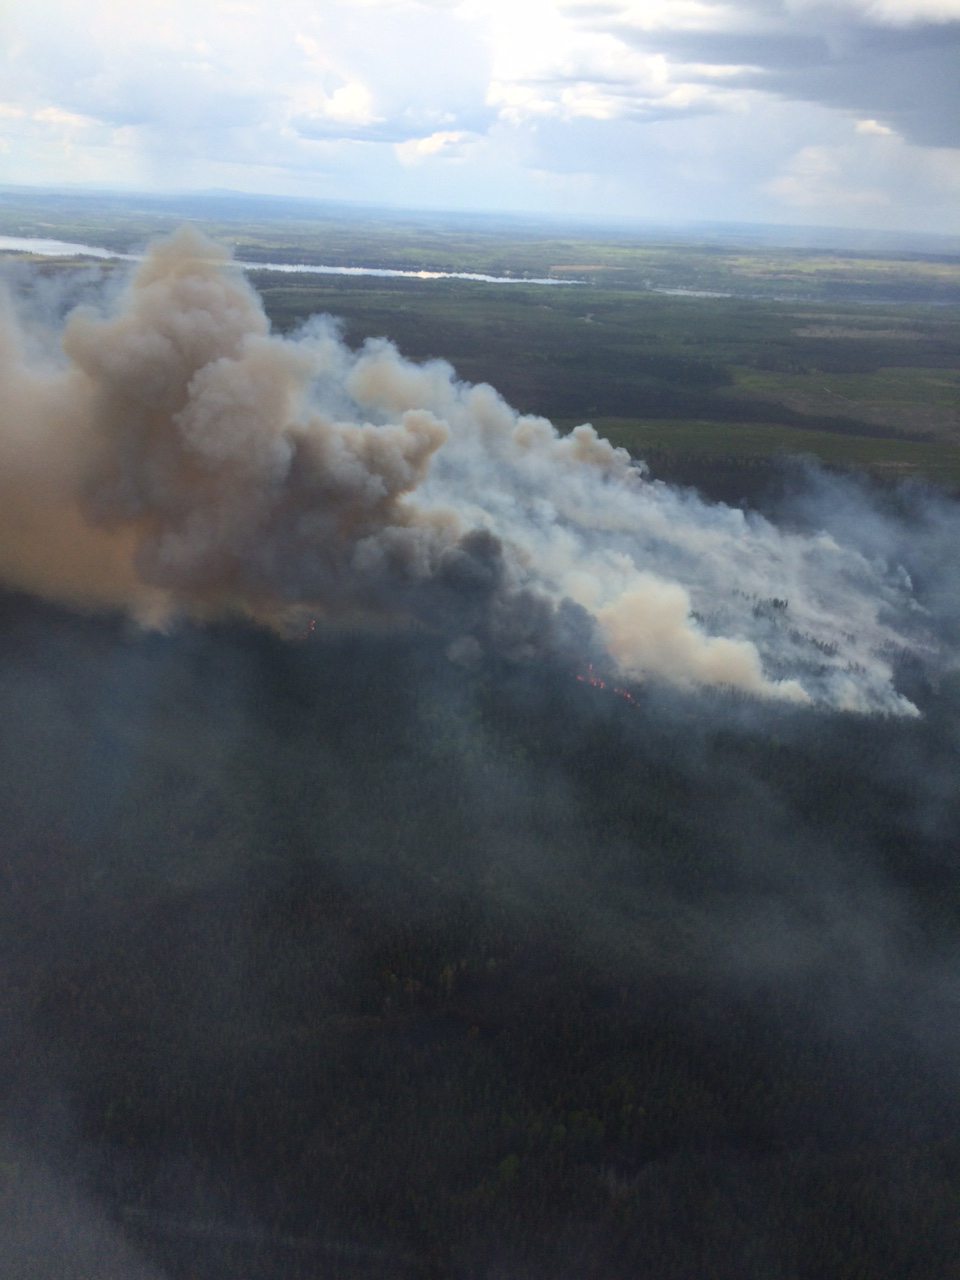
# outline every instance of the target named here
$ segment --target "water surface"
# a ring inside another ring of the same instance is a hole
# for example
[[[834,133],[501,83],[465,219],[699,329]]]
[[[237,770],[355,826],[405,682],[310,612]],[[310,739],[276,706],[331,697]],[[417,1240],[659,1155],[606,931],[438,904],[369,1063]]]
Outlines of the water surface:
[[[366,266],[339,266],[303,263],[247,262],[237,260],[237,265],[248,271],[270,271],[282,273],[419,279],[427,281],[453,279],[485,283],[559,285],[583,283],[576,280],[492,275],[470,272],[392,269]],[[39,256],[64,257],[89,257],[112,260],[139,261],[142,255],[125,254],[80,243],[41,238],[0,236],[0,251],[27,253]]]

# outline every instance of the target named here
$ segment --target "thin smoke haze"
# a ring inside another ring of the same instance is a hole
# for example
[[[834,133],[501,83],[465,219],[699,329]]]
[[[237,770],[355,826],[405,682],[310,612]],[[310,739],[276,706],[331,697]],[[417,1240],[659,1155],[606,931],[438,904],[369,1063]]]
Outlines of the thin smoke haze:
[[[865,711],[914,714],[914,707],[894,686],[897,655],[938,653],[938,625],[897,556],[897,537],[863,542],[856,532],[786,531],[763,518],[660,484],[587,424],[562,437],[546,419],[516,413],[490,386],[463,384],[443,361],[412,364],[384,339],[350,350],[329,318],[314,319],[290,338],[272,334],[260,299],[226,250],[191,229],[155,242],[120,293],[74,311],[39,336],[6,297],[0,325],[0,579],[8,585],[83,607],[123,609],[146,624],[165,625],[177,617],[245,616],[287,632],[316,623],[428,628],[449,637],[451,658],[468,662],[491,650],[521,661],[549,653],[603,662],[629,680],[658,679],[680,687],[724,685],[761,697]]]

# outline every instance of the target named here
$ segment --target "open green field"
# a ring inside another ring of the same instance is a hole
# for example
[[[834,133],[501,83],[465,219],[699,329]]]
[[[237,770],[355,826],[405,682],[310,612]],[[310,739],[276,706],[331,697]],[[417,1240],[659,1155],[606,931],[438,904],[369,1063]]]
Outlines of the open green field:
[[[751,469],[785,453],[809,454],[830,465],[865,467],[881,475],[920,476],[960,489],[960,255],[950,252],[778,248],[762,236],[653,232],[538,226],[523,220],[274,205],[267,201],[213,198],[181,208],[176,202],[84,197],[17,198],[0,193],[0,234],[47,236],[129,251],[188,219],[230,244],[243,260],[478,272],[513,277],[516,283],[294,275],[262,270],[251,275],[278,330],[291,331],[316,312],[339,316],[349,343],[387,335],[412,359],[447,359],[465,380],[491,382],[519,410],[546,415],[564,427],[588,420],[669,477],[695,480],[708,490],[720,464]],[[76,270],[78,264],[45,260],[44,271]],[[563,286],[520,282],[536,275],[567,281]]]

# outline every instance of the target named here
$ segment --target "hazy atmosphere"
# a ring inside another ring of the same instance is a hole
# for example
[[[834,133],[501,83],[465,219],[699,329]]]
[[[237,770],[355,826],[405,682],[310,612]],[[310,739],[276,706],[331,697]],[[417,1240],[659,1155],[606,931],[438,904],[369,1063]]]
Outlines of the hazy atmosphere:
[[[960,1255],[960,126],[957,0],[676,0],[668,2],[43,3],[0,11],[0,1280],[957,1280]]]
[[[0,17],[0,182],[187,191],[213,188],[442,208],[508,210],[624,218],[755,221],[954,232],[960,231],[960,3],[956,0],[670,0],[634,4],[620,0],[283,0],[162,0],[136,4],[41,0],[4,5]]]

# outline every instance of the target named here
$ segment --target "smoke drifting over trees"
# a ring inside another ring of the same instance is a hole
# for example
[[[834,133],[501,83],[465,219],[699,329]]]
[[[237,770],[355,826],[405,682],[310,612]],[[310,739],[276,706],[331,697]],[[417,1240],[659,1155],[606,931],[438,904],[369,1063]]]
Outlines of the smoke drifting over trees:
[[[763,697],[869,711],[914,712],[892,683],[892,659],[899,653],[936,649],[941,639],[898,556],[895,533],[880,555],[850,527],[842,541],[819,528],[787,533],[764,520],[649,481],[623,450],[613,448],[585,424],[564,438],[544,419],[516,414],[490,387],[462,385],[442,361],[413,366],[384,340],[350,352],[329,320],[313,322],[292,338],[272,337],[260,300],[223,249],[186,229],[154,245],[124,291],[101,309],[76,307],[58,339],[24,331],[8,305],[0,348],[4,389],[0,435],[0,572],[9,584],[75,603],[122,607],[145,621],[239,614],[294,631],[311,620],[423,627],[444,633],[460,658],[491,651],[522,659],[550,653],[603,661],[628,679],[662,679],[680,687],[724,684]],[[45,346],[54,353],[49,366],[25,353]]]
[[[460,386],[445,365],[411,366],[384,342],[351,353],[324,321],[285,341],[271,336],[256,297],[215,247],[183,234],[155,248],[129,287],[45,333],[9,312],[4,328],[0,460],[0,868],[1,1210],[14,1226],[0,1242],[0,1270],[35,1280],[102,1274],[130,1280],[315,1280],[315,1276],[777,1280],[883,1275],[941,1280],[960,1257],[958,1230],[958,726],[956,505],[920,489],[879,493],[846,479],[794,472],[764,518],[654,483],[586,428],[564,440],[543,420],[516,416],[489,388]],[[574,679],[591,661],[631,698]],[[74,1225],[52,1261],[50,1220]]]

